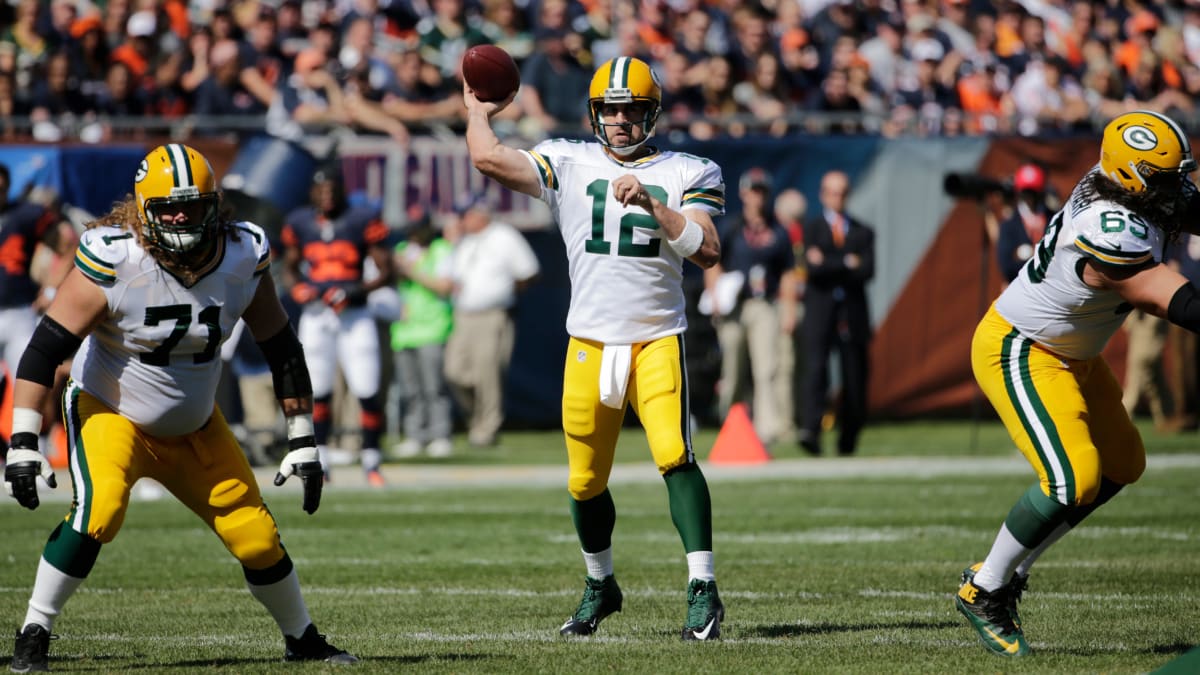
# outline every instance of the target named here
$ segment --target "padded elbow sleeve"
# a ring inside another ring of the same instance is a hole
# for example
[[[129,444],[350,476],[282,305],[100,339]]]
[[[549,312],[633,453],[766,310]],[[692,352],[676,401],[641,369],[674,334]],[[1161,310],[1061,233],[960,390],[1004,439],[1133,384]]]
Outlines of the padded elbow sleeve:
[[[1175,324],[1194,332],[1200,332],[1200,295],[1192,284],[1188,282],[1181,286],[1174,294],[1168,306],[1167,315],[1168,320]]]
[[[48,387],[53,387],[55,372],[59,366],[76,352],[82,340],[53,319],[47,316],[41,320],[33,333],[17,367],[16,377]]]
[[[272,337],[258,344],[266,359],[272,373],[275,392],[278,399],[308,397],[312,395],[312,387],[303,352],[303,347],[289,324]]]

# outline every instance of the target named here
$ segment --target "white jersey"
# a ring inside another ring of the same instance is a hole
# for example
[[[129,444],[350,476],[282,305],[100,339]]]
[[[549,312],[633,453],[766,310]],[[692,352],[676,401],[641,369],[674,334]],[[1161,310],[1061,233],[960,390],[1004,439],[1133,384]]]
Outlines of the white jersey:
[[[211,417],[221,366],[219,350],[255,294],[260,276],[270,269],[270,249],[262,228],[243,221],[226,237],[210,267],[190,289],[159,265],[138,243],[132,232],[112,227],[100,227],[83,232],[74,265],[105,292],[108,315],[85,339],[73,363],[71,376],[82,388],[152,436],[172,436],[194,432]]]
[[[1062,357],[1084,360],[1098,356],[1132,308],[1116,291],[1090,288],[1081,278],[1084,263],[1090,259],[1109,267],[1134,268],[1161,260],[1164,244],[1162,231],[1138,215],[1117,204],[1084,194],[1077,185],[1066,205],[1050,222],[1032,257],[996,302],[996,310],[1024,336],[1033,340]]]
[[[667,244],[657,222],[643,208],[622,206],[612,195],[611,182],[623,175],[633,173],[649,193],[674,210],[697,209],[716,216],[724,212],[724,186],[720,167],[710,160],[682,153],[660,151],[635,161],[620,162],[612,158],[599,143],[559,139],[542,142],[526,154],[537,171],[542,185],[542,199],[548,203],[559,226],[565,244],[571,282],[571,299],[566,328],[571,336],[613,345],[644,342],[683,332],[686,327],[684,296],[681,287],[683,259]]]

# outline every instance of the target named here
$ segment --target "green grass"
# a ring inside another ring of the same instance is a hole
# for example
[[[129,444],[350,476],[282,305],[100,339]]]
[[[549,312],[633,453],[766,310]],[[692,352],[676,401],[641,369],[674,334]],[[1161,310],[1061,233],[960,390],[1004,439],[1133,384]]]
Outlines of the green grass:
[[[626,608],[606,621],[595,639],[566,641],[555,632],[579,601],[583,569],[562,489],[501,486],[484,489],[329,490],[316,517],[300,512],[298,493],[264,488],[302,580],[313,616],[331,641],[364,657],[356,672],[557,673],[593,672],[946,673],[1137,673],[1158,668],[1200,640],[1200,577],[1197,573],[1200,461],[1154,468],[1053,550],[1037,565],[1021,611],[1035,656],[1018,662],[987,654],[950,603],[962,567],[983,557],[1000,522],[1033,475],[913,477],[874,476],[828,479],[711,480],[719,586],[729,611],[720,644],[684,644],[677,637],[684,618],[686,570],[660,482],[616,484],[615,562]],[[51,667],[67,672],[148,669],[182,672],[213,668],[252,673],[296,670],[278,663],[283,644],[266,612],[246,593],[238,566],[192,515],[170,500],[132,505],[123,530],[59,620]],[[6,501],[0,508],[0,614],[11,628],[21,620],[44,537],[64,513],[64,503],[48,503],[32,514]],[[968,425],[923,423],[873,428],[864,438],[863,455],[967,455]],[[510,434],[500,450],[480,451],[475,461],[501,463],[561,461],[558,434]],[[982,429],[976,455],[1011,455],[994,425]],[[1197,438],[1146,436],[1152,453],[1183,453]],[[622,461],[646,461],[637,429],[626,429]]]

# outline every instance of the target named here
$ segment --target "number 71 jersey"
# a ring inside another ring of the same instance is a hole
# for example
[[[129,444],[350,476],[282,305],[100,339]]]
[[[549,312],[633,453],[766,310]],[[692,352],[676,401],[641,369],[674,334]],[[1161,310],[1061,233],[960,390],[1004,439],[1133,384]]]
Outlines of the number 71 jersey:
[[[132,232],[114,227],[99,227],[83,232],[75,261],[76,268],[103,290],[108,306],[107,314],[84,341],[72,365],[71,377],[86,391],[154,437],[191,433],[202,426],[212,413],[220,370],[219,348],[254,297],[260,277],[270,269],[270,252],[265,233],[255,224],[241,222],[222,238],[212,260],[196,272],[200,276],[190,288],[158,264],[138,243]]]
[[[550,206],[565,244],[571,282],[571,299],[566,328],[571,336],[611,344],[644,342],[683,332],[686,328],[684,297],[681,285],[683,259],[669,246],[655,219],[641,207],[624,206],[613,197],[611,183],[627,173],[636,176],[648,193],[673,210],[697,209],[716,216],[724,212],[724,186],[720,166],[706,158],[661,150],[635,161],[621,162],[611,157],[599,143],[557,139],[542,142],[526,154],[538,173],[543,199]]]
[[[1022,334],[1062,357],[1085,360],[1098,356],[1133,308],[1116,291],[1092,288],[1082,281],[1083,267],[1090,260],[1109,269],[1136,269],[1161,260],[1164,243],[1162,231],[1125,207],[1096,197],[1077,186],[1064,208],[1052,218],[1032,257],[996,302],[996,310]]]

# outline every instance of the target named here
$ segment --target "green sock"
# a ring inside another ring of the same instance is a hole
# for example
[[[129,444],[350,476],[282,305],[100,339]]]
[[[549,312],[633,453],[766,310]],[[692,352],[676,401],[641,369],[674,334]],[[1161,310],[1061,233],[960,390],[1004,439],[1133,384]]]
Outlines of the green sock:
[[[570,507],[573,520],[583,551],[590,553],[602,552],[611,547],[611,537],[616,520],[615,505],[610,492],[607,488],[601,494],[591,499],[580,501],[571,498]]]
[[[1026,491],[1012,508],[1005,521],[1007,528],[1018,542],[1029,549],[1036,549],[1061,523],[1065,522],[1073,509],[1056,501],[1043,493],[1040,484],[1036,483]]]
[[[72,577],[83,579],[87,577],[97,559],[101,545],[99,541],[75,531],[61,521],[48,538],[42,556],[58,570]]]
[[[666,473],[664,477],[669,493],[670,510],[673,522],[681,538],[687,553],[712,550],[712,522],[710,493],[704,477],[697,464],[685,464]]]

